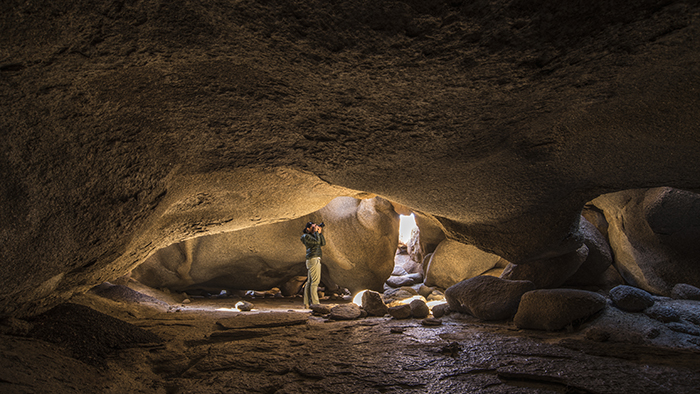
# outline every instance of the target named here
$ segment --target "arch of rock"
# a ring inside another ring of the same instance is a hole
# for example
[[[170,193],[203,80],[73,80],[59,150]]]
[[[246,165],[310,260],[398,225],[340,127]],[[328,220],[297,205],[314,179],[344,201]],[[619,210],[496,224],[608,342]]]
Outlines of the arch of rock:
[[[572,249],[571,230],[576,228],[582,205],[603,193],[633,188],[665,186],[700,191],[700,133],[700,6],[692,1],[554,2],[498,0],[470,1],[248,1],[242,2],[78,1],[55,4],[7,0],[0,5],[0,240],[0,316],[19,316],[43,310],[76,293],[127,273],[159,248],[188,238],[297,218],[320,209],[336,196],[379,196],[436,219],[449,237],[497,254],[513,262]]]

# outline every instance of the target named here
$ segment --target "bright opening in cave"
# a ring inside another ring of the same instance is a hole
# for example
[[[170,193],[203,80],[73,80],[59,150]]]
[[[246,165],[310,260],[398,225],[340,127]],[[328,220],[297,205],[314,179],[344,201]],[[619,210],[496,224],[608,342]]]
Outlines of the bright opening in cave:
[[[399,241],[399,242],[403,244],[407,244],[411,238],[413,231],[418,229],[415,221],[415,217],[413,213],[409,215],[400,215]]]

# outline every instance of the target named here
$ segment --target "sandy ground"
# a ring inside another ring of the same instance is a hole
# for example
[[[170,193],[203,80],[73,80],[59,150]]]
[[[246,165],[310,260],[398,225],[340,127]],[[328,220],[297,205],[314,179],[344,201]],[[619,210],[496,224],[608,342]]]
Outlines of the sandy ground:
[[[442,318],[440,326],[425,326],[420,319],[397,320],[389,317],[373,317],[349,321],[331,321],[302,309],[301,298],[253,299],[254,311],[238,312],[233,309],[238,299],[193,299],[190,304],[174,303],[164,295],[157,299],[139,293],[140,300],[115,301],[89,293],[74,298],[61,316],[71,315],[68,325],[58,325],[60,317],[26,322],[27,326],[51,328],[52,338],[37,339],[26,335],[1,335],[0,340],[0,393],[58,392],[63,393],[394,393],[412,392],[422,393],[470,392],[487,393],[697,393],[700,386],[700,354],[697,336],[678,333],[643,315],[625,313],[609,307],[597,318],[570,332],[547,332],[520,330],[510,322],[486,323],[456,313]],[[685,309],[695,313],[699,302],[686,302]]]

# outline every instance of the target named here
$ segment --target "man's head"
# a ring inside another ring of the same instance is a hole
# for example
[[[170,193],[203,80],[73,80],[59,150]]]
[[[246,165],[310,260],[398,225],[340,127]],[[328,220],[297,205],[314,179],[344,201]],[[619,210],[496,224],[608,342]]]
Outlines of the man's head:
[[[304,229],[304,233],[311,233],[314,231],[315,225],[313,222],[308,222],[305,227]]]

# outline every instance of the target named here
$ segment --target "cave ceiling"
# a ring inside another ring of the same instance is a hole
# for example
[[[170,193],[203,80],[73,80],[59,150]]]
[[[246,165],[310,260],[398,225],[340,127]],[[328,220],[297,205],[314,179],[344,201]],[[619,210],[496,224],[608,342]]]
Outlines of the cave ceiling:
[[[104,1],[44,2],[7,0],[0,5],[0,154],[1,315],[19,314],[37,310],[110,278],[124,274],[160,247],[202,234],[229,231],[298,217],[317,210],[337,196],[380,196],[437,219],[450,237],[518,262],[558,248],[572,249],[581,206],[604,192],[664,185],[699,191],[700,122],[700,7],[696,1],[573,2],[508,0],[466,1]]]

